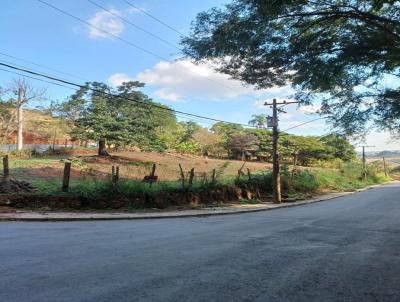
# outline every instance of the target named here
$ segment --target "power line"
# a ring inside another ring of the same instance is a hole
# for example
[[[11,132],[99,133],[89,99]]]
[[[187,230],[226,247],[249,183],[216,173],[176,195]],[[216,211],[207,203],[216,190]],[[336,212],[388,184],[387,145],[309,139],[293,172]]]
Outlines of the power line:
[[[70,89],[74,91],[78,91],[79,89],[60,84],[60,83],[53,82],[49,81],[36,77],[27,75],[17,72],[0,68],[0,71],[4,71],[5,72],[14,74],[19,76],[24,77],[42,82],[51,84]],[[175,113],[177,117],[179,117],[188,121],[194,121],[211,126],[215,123],[209,121],[199,118],[193,117],[189,117],[183,114],[177,113]]]
[[[88,88],[94,92],[95,92],[126,100],[128,100],[148,106],[154,107],[160,109],[193,117],[212,121],[216,122],[220,122],[228,124],[239,125],[249,127],[249,125],[231,122],[213,118],[181,111],[177,110],[154,103],[150,103],[116,95],[92,88]],[[24,68],[22,68],[8,64],[2,63],[0,61],[0,65],[11,69],[21,71],[33,75],[38,76],[54,81],[73,86],[80,88],[84,88],[88,86],[86,86],[52,76],[41,73]]]
[[[157,39],[170,46],[180,51],[182,50],[178,47],[178,46],[147,30],[139,26],[127,19],[117,14],[97,3],[91,0],[87,0],[87,1],[106,12],[115,17],[120,19],[133,27],[151,36],[156,39]]]
[[[326,119],[326,117],[319,117],[321,118],[317,118],[303,123],[301,123],[295,126],[288,128],[284,130],[281,131],[285,132],[286,132],[286,131],[294,129],[302,126],[308,124],[319,120]]]
[[[102,29],[76,16],[71,14],[66,11],[59,8],[45,1],[41,0],[36,0],[39,2],[49,7],[78,21],[87,25],[88,26],[93,28],[103,33],[111,36],[131,46],[148,54],[163,60],[166,60],[163,57],[136,44],[122,38],[117,35]]]
[[[186,35],[181,33],[180,31],[158,18],[149,13],[145,10],[137,6],[126,0],[122,0],[130,6],[137,10],[138,10],[146,15],[164,26],[177,33],[182,37],[185,37]]]
[[[43,0],[36,0],[39,2],[55,10],[76,20],[88,26],[108,35],[113,37],[126,44],[152,56],[159,59],[163,60],[172,64],[174,62],[164,57],[142,47],[136,44],[117,35],[105,30],[86,21],[72,14],[53,5]],[[229,86],[218,81],[214,80],[210,78],[204,78],[207,80],[215,83],[230,90],[234,90],[236,89]],[[202,75],[201,74],[192,70],[188,70],[190,72],[198,75]],[[181,69],[186,70],[188,69],[184,68]],[[179,67],[181,66],[177,65],[179,69]]]
[[[86,81],[88,81],[88,80],[84,78],[70,73],[64,72],[54,68],[44,65],[40,64],[12,55],[2,52],[0,52],[0,55],[2,55],[13,59],[16,60],[34,65],[38,67],[44,68],[55,72],[69,76],[75,78]]]
[[[249,125],[230,122],[211,118],[184,112],[178,111],[170,108],[159,106],[155,106],[161,109],[171,111],[175,113],[182,118],[193,120],[211,125],[212,123],[203,120],[209,120],[215,122],[222,122],[228,124],[238,125],[251,128],[256,128]],[[78,91],[78,89],[58,83],[31,76],[17,72],[4,69],[0,67],[0,70],[6,72],[39,81],[66,88],[71,90]],[[22,68],[13,67],[7,64],[0,63],[0,65],[19,70],[33,74],[37,74],[37,75],[57,81],[63,82],[81,88],[85,87],[79,84],[69,83],[66,81],[32,71],[29,71]],[[326,119],[326,117],[320,117],[297,125],[286,129],[281,131],[285,132],[302,126],[316,121]],[[137,102],[141,101],[139,101],[115,95],[90,88],[93,91],[98,92],[120,98],[131,100]],[[140,103],[153,106],[157,104],[152,104],[142,102]],[[188,118],[187,116],[191,116]]]
[[[38,81],[51,84],[70,89],[76,92],[80,89],[76,88],[75,88],[58,83],[50,81],[45,80],[40,78],[31,76],[17,72],[1,68],[0,69],[0,70],[5,72],[14,74],[19,76],[24,77]],[[197,122],[213,126],[213,122],[204,120],[204,119],[192,117],[188,117],[184,114],[176,113],[177,116],[184,119],[188,120],[197,121]],[[2,61],[8,64],[13,64],[11,63],[6,61]],[[19,65],[15,65],[15,66],[23,68],[23,66]]]
[[[78,89],[67,86],[62,84],[49,81],[35,77],[27,75],[17,72],[0,68],[0,70],[6,72],[21,76],[22,77],[30,78],[31,79],[36,80],[47,83],[55,85],[62,87],[64,87],[72,90],[77,91]]]

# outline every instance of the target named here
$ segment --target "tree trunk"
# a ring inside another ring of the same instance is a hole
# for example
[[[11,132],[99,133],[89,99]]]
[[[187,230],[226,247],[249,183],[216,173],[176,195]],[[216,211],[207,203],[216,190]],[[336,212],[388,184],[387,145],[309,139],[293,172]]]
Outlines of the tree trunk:
[[[23,147],[23,113],[22,104],[19,104],[17,110],[17,151],[21,151]]]
[[[109,156],[108,152],[106,150],[106,142],[105,138],[100,138],[99,142],[98,155],[101,156]]]
[[[17,151],[21,151],[23,147],[23,108],[22,108],[24,101],[25,95],[24,90],[20,87],[19,86],[18,93],[17,113]]]

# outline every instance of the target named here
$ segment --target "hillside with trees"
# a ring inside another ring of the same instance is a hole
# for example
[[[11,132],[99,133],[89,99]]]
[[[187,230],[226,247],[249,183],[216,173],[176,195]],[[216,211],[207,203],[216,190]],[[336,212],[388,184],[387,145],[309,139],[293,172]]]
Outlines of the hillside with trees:
[[[132,149],[144,151],[171,152],[231,159],[266,161],[271,161],[272,146],[271,130],[266,129],[266,116],[256,114],[249,122],[250,127],[244,127],[238,124],[215,123],[208,129],[192,121],[178,121],[176,115],[169,107],[156,103],[139,90],[145,85],[138,82],[129,82],[115,88],[102,83],[94,82],[88,84],[73,94],[65,102],[49,104],[48,108],[40,110],[25,110],[25,131],[42,143],[52,144],[55,140],[59,144],[66,140],[82,146],[97,143],[100,138],[105,138],[108,148],[115,150]],[[280,139],[280,152],[283,162],[307,166],[333,161],[351,161],[356,155],[354,148],[343,135],[333,134],[319,137],[309,136],[297,136],[282,132]],[[12,102],[2,101],[0,109],[0,123],[3,143],[15,141],[16,126],[15,122],[16,108]]]

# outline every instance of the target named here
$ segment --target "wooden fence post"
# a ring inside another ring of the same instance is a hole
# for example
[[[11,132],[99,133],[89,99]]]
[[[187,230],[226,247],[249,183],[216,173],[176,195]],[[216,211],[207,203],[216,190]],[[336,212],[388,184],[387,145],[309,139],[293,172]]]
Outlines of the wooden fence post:
[[[150,175],[152,179],[154,178],[156,169],[156,164],[154,163],[152,167],[152,170]]]
[[[244,161],[243,165],[241,167],[238,171],[237,181],[239,181],[241,176],[243,173],[242,171],[246,163],[246,161]]]
[[[189,183],[189,187],[192,187],[194,176],[194,169],[193,167],[190,171]]]
[[[111,180],[113,185],[116,185],[119,179],[119,166],[112,166],[112,171]]]
[[[119,180],[119,170],[120,172],[119,166],[116,167],[115,182],[118,182]]]
[[[64,166],[63,180],[62,189],[63,192],[68,192],[69,188],[70,177],[71,167],[71,162],[66,162]]]
[[[214,168],[212,172],[212,183],[214,184],[216,180],[216,169]]]
[[[251,172],[249,168],[247,168],[247,170],[248,180],[251,181]]]
[[[156,168],[156,164],[154,163],[152,167],[152,170],[150,176],[150,187],[151,187],[154,181]]]
[[[180,163],[179,162],[180,173],[181,175],[182,189],[185,189],[185,177],[183,169]]]
[[[386,160],[384,156],[383,159],[383,163],[384,169],[385,177],[388,177],[388,173],[387,169]]]
[[[9,162],[8,155],[5,155],[3,158],[3,174],[5,179],[7,179],[9,176]]]

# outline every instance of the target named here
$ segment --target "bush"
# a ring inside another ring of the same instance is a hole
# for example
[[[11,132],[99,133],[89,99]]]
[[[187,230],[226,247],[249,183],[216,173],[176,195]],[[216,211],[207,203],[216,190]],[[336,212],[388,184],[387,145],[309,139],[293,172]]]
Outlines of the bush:
[[[320,187],[321,185],[317,178],[314,174],[307,170],[303,171],[299,171],[295,177],[293,177],[293,179],[291,183],[291,191],[298,192],[306,193],[307,192],[313,192],[317,191]]]

